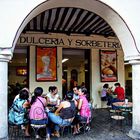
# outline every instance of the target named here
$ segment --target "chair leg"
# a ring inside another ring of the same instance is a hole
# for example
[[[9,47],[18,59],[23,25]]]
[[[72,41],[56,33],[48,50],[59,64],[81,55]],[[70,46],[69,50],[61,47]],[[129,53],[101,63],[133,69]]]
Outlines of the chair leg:
[[[64,132],[67,131],[68,136],[69,134],[72,135],[72,130],[71,126],[61,126],[61,136],[64,137]]]
[[[50,139],[50,133],[48,132],[48,128],[46,126],[46,140],[49,139]]]

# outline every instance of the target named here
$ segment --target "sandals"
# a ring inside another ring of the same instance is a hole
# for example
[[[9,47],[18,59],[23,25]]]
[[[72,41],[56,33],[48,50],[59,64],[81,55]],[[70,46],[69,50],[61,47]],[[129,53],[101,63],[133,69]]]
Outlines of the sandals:
[[[75,131],[77,132],[73,132],[73,135],[76,135],[80,133],[80,130]]]
[[[60,137],[60,133],[57,131],[55,131],[55,132],[50,135],[60,138],[58,137]]]

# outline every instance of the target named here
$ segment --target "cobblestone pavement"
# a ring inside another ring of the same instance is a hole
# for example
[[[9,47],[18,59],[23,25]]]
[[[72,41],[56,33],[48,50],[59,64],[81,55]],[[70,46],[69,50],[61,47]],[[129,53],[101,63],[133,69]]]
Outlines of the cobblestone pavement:
[[[94,115],[94,117],[91,126],[91,130],[83,134],[82,132],[81,134],[74,136],[70,136],[60,137],[59,140],[132,140],[131,138],[127,136],[128,133],[131,128],[131,124],[125,121],[123,122],[122,126],[117,124],[116,126],[115,123],[113,123],[115,126],[113,126],[109,116],[109,113],[107,109],[97,109],[93,111]],[[21,136],[12,136],[11,138],[11,131],[9,135],[9,140],[31,140],[36,139],[32,137],[30,138],[25,138]],[[51,136],[51,140],[58,140],[58,138],[52,137]]]

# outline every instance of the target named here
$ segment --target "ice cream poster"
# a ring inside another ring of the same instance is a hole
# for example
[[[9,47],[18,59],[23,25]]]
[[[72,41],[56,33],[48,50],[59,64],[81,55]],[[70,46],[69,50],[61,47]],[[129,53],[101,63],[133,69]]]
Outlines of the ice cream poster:
[[[41,47],[37,46],[36,49],[36,81],[56,81],[57,79],[57,48],[55,47]]]
[[[100,55],[99,53],[100,57],[100,68],[101,78],[101,82],[116,82],[117,80],[117,55],[116,51],[102,50],[100,50]]]

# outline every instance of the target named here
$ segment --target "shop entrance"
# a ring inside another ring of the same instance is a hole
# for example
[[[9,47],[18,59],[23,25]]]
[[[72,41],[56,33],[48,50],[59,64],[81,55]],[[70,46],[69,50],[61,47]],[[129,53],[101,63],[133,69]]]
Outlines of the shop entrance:
[[[63,98],[65,94],[68,90],[73,90],[73,87],[77,85],[80,86],[85,86],[87,88],[88,92],[88,97],[90,97],[90,92],[89,94],[90,88],[90,49],[63,49],[62,68],[62,72],[63,76],[62,78],[62,82]]]

